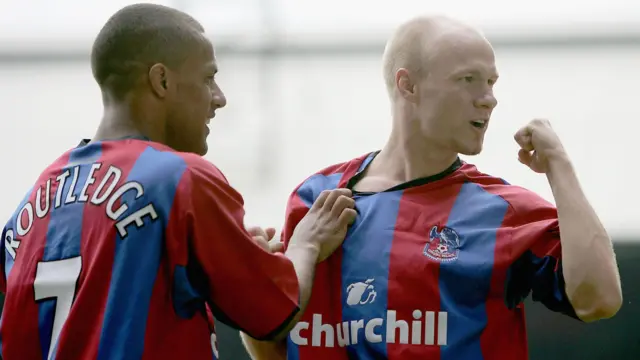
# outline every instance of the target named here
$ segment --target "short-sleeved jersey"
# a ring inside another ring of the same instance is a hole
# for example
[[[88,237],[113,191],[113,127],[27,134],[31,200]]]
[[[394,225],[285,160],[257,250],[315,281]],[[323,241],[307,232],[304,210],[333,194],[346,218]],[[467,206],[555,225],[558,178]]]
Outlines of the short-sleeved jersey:
[[[523,300],[530,294],[551,309],[575,316],[564,291],[557,211],[552,205],[531,192],[480,172],[473,166],[459,160],[443,173],[402,184],[378,193],[354,193],[358,215],[342,246],[317,268],[311,300],[300,321],[290,333],[287,342],[288,360],[417,359],[468,360],[478,359],[493,360],[524,359],[528,357]],[[286,245],[295,227],[322,190],[340,187],[353,188],[376,153],[372,153],[345,163],[330,167],[310,177],[295,190],[289,200],[283,238]]]
[[[212,323],[213,316],[257,338],[268,338],[279,331],[298,310],[298,282],[292,263],[280,254],[271,254],[253,242],[243,225],[243,200],[215,166],[196,155],[176,152],[165,146],[142,139],[122,139],[84,144],[64,154],[45,170],[2,230],[0,278],[0,290],[6,294],[0,329],[2,358],[6,360],[79,359],[215,359],[217,355]]]

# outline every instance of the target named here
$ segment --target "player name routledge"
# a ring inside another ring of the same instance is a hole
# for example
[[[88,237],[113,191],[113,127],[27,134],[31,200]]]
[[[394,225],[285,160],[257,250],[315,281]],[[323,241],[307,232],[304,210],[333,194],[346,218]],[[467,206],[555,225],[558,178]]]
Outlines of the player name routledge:
[[[127,228],[134,223],[138,229],[145,225],[145,217],[149,217],[151,221],[156,220],[159,215],[151,202],[144,205],[137,210],[126,216],[123,215],[129,210],[129,205],[121,199],[126,192],[133,192],[135,200],[142,197],[145,191],[143,185],[136,181],[127,181],[118,186],[123,174],[122,170],[112,165],[102,174],[96,174],[102,167],[102,163],[93,163],[86,178],[79,182],[80,165],[67,169],[57,177],[48,179],[45,183],[37,188],[35,198],[25,203],[19,211],[15,227],[15,237],[12,229],[8,231],[5,237],[5,244],[10,255],[15,259],[15,251],[19,246],[20,241],[15,239],[25,237],[33,227],[34,221],[45,218],[52,209],[75,203],[89,203],[96,206],[100,206],[106,203],[105,208],[106,216],[115,222],[115,227],[122,240],[128,236]],[[80,192],[76,192],[78,183],[84,183]],[[68,181],[72,182],[65,191],[65,187]]]

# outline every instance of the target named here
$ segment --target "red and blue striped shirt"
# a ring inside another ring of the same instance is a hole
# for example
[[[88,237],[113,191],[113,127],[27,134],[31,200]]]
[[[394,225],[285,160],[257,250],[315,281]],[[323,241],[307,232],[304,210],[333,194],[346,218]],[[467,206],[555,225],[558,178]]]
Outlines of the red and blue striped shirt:
[[[458,160],[449,170],[432,177],[415,180],[378,193],[354,193],[358,215],[341,248],[317,267],[311,301],[301,319],[287,339],[288,360],[345,360],[361,359],[522,360],[528,357],[523,300],[530,294],[551,309],[576,317],[564,291],[557,212],[553,205],[531,192],[480,172],[474,166]],[[283,238],[286,245],[295,227],[322,190],[354,186],[376,153],[372,153],[342,164],[332,166],[308,178],[294,191],[289,200]]]
[[[84,144],[64,154],[44,171],[2,231],[0,275],[0,290],[6,294],[0,329],[2,356],[4,360],[81,359],[215,359],[217,355],[211,309],[217,318],[258,338],[269,338],[298,311],[298,282],[292,263],[280,254],[270,254],[254,243],[244,228],[243,200],[215,166],[196,155],[176,152],[163,145],[139,139],[124,139]]]

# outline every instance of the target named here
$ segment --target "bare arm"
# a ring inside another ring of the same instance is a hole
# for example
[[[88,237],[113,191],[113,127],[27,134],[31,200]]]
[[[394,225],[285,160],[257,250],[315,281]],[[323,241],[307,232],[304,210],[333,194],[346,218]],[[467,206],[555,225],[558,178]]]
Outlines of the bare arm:
[[[571,163],[565,154],[560,154],[556,157],[550,157],[547,177],[553,193],[558,211],[558,216],[560,227],[562,254],[566,293],[578,317],[583,321],[588,322],[611,317],[617,313],[622,304],[622,294],[619,274],[611,240],[594,210],[582,190],[574,169]]]
[[[547,119],[534,119],[516,133],[514,138],[521,148],[518,153],[519,161],[536,172],[546,174],[556,202],[561,239],[562,269],[567,297],[578,317],[585,322],[611,317],[617,313],[622,303],[622,294],[618,270],[611,240],[581,188],[577,175],[559,138]]]

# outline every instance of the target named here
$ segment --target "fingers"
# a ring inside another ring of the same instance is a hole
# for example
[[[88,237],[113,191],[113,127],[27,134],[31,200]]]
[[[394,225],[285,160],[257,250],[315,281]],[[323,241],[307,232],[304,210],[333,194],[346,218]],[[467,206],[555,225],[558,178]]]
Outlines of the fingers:
[[[332,210],[339,198],[351,198],[352,193],[351,190],[344,188],[341,188],[337,189],[331,190],[323,206],[325,209]],[[345,200],[341,200],[341,202],[343,201]],[[339,212],[335,214],[339,214]]]
[[[266,236],[267,240],[272,240],[274,237],[276,233],[276,229],[272,227],[270,227],[265,229],[264,229]]]
[[[515,132],[517,133],[514,136],[514,140],[518,143],[521,148],[527,151],[531,151],[535,149],[534,148],[532,142],[532,128],[528,125]]]
[[[252,240],[258,245],[265,250],[270,252],[270,248],[269,243],[264,237],[260,236],[252,236]]]
[[[353,198],[342,195],[336,200],[331,210],[333,216],[338,217],[343,213],[343,210],[348,209],[354,209],[355,207],[355,201]]]
[[[274,239],[268,240],[262,236],[253,236],[252,238],[254,242],[266,251],[273,253],[280,252],[284,252],[284,243],[278,239]]]
[[[313,204],[310,210],[317,210],[323,207],[327,207],[328,209],[332,208],[334,204],[341,195],[349,197],[352,195],[351,190],[344,188],[338,188],[340,189],[328,190],[323,190]]]
[[[278,239],[273,239],[270,241],[268,241],[264,238],[260,236],[254,236],[253,241],[266,251],[267,251],[271,253],[276,253],[278,252],[283,253],[284,251],[284,243],[282,242]]]
[[[246,229],[251,236],[254,242],[267,251],[276,252],[272,249],[281,250],[281,245],[276,244],[280,242],[276,239],[273,239],[276,233],[276,229],[271,227],[269,228],[264,228],[253,226]]]
[[[343,208],[348,205],[349,200],[352,194],[351,190],[344,188],[337,189],[329,190],[322,191],[316,200],[311,207],[310,211],[314,212],[319,210],[320,208],[324,208],[325,210],[329,210],[333,212],[336,203],[340,199],[339,205],[341,208],[335,211],[334,215],[338,216]]]
[[[254,226],[247,228],[247,232],[252,236],[254,237],[258,236],[263,237],[266,239],[270,239],[270,238],[266,232],[262,227]]]
[[[319,209],[323,207],[328,197],[331,192],[330,190],[323,190],[313,204],[310,210],[310,211],[314,211]]]
[[[527,151],[533,151],[535,148],[533,142],[533,137],[534,131],[537,135],[541,131],[544,133],[553,132],[550,122],[546,119],[537,118],[532,120],[525,126],[518,130],[514,136],[514,140],[518,143],[521,148]]]
[[[353,224],[355,220],[357,215],[357,211],[355,209],[351,208],[345,208],[342,212],[339,217],[339,222],[341,226],[348,226]]]
[[[355,209],[355,200],[351,197],[353,192],[349,189],[343,188],[328,190],[323,191],[318,197],[312,206],[311,210],[320,210],[321,208],[324,213],[328,212],[333,219],[337,219],[338,226],[347,226],[353,223],[356,217],[357,213]]]
[[[329,199],[325,204],[326,208],[329,204],[331,200],[333,200],[332,196],[337,196],[337,197],[331,209],[332,215],[338,218],[338,223],[340,227],[345,227],[352,224],[355,220],[357,215],[357,211],[355,209],[355,200],[351,196],[351,191],[347,189],[337,189],[334,193],[330,195]]]
[[[290,248],[295,247],[297,243],[307,242],[318,250],[317,261],[321,262],[333,253],[342,243],[348,230],[348,225],[353,223],[356,217],[355,202],[351,197],[352,193],[349,189],[341,188],[322,192],[312,206],[310,210],[297,225],[292,236],[289,240]]]

